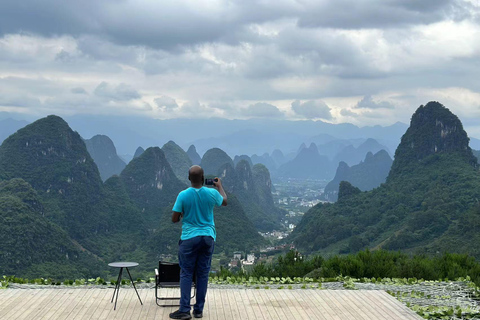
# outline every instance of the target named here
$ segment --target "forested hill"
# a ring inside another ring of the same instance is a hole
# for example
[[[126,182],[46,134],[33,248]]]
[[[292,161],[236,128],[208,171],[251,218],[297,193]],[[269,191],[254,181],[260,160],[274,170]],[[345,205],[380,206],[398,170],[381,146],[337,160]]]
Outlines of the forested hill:
[[[0,147],[0,177],[6,198],[2,200],[4,207],[3,215],[8,223],[2,224],[2,233],[14,235],[16,243],[24,246],[2,246],[4,260],[0,261],[3,272],[16,275],[27,274],[35,276],[60,276],[65,275],[85,277],[92,274],[102,275],[107,269],[105,262],[127,257],[138,249],[142,242],[139,233],[145,234],[145,225],[138,209],[124,205],[130,200],[119,201],[112,189],[104,187],[97,168],[78,133],[72,131],[64,120],[56,116],[50,116],[39,120],[25,127],[6,139]],[[128,242],[134,243],[130,246],[130,252],[118,249]],[[15,264],[10,263],[8,257],[23,257],[15,260]],[[41,259],[34,258],[43,252],[45,256]],[[87,269],[81,265],[97,267]],[[45,249],[54,250],[45,253]]]
[[[83,278],[106,276],[109,271],[108,262],[133,260],[140,263],[139,272],[151,273],[160,255],[176,253],[181,225],[173,225],[171,221],[171,209],[178,193],[187,187],[175,175],[162,149],[155,147],[149,148],[129,163],[119,176],[114,175],[103,183],[96,165],[90,155],[82,138],[60,117],[48,116],[26,126],[6,139],[0,147],[0,244],[0,270],[5,273],[23,277]],[[216,252],[257,247],[266,244],[245,214],[239,201],[230,195],[228,207],[217,209],[215,218],[218,228],[218,242]]]
[[[149,147],[141,155],[130,162],[122,172],[120,176],[130,197],[142,211],[142,214],[148,222],[155,222],[159,220],[162,209],[173,204],[178,193],[187,187],[177,178],[166,158],[164,152],[158,147]]]
[[[281,219],[287,213],[283,210],[275,207],[271,193],[272,185],[270,174],[267,168],[261,164],[257,164],[251,168],[247,160],[241,160],[234,168],[228,163],[221,167],[221,175],[219,175],[223,180],[225,189],[231,192],[237,197],[244,209],[246,215],[253,223],[258,231],[269,231],[281,228],[280,223]]]
[[[480,213],[478,201],[480,197],[480,177],[476,161],[468,144],[469,140],[459,119],[445,107],[437,102],[430,102],[426,105],[419,107],[412,117],[410,126],[404,135],[395,155],[395,159],[386,183],[369,192],[361,192],[352,188],[348,183],[341,185],[339,201],[334,204],[320,204],[308,211],[291,236],[298,247],[306,251],[354,252],[366,247],[433,253],[439,251],[467,252],[480,258],[480,249],[476,244],[480,239],[475,230],[480,229]]]
[[[189,168],[193,165],[192,161],[187,153],[179,146],[173,141],[168,141],[162,148],[163,153],[164,151],[165,156],[176,176],[179,180],[188,185],[190,184],[188,177],[188,172]]]
[[[124,169],[126,165],[124,161],[117,155],[117,152],[113,142],[108,136],[102,135],[96,135],[89,139],[84,140],[88,151],[98,168],[103,181],[114,175],[118,175]]]
[[[45,204],[46,209],[45,216],[68,231],[71,236],[76,239],[85,238],[89,232],[100,231],[97,209],[101,201],[103,194],[102,181],[98,170],[86,148],[85,144],[77,132],[72,131],[64,120],[56,116],[49,116],[36,121],[19,130],[4,141],[0,147],[0,179],[5,180],[13,178],[21,178],[28,182],[38,193]]]

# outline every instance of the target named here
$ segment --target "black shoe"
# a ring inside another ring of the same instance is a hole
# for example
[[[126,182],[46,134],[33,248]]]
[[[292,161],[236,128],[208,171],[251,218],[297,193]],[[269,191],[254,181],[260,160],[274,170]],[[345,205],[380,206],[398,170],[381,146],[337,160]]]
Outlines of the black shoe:
[[[199,311],[193,310],[193,314],[194,318],[201,318],[203,317],[203,313]]]
[[[178,319],[185,320],[190,319],[192,318],[190,314],[190,312],[182,312],[179,310],[177,310],[169,315],[171,319]]]

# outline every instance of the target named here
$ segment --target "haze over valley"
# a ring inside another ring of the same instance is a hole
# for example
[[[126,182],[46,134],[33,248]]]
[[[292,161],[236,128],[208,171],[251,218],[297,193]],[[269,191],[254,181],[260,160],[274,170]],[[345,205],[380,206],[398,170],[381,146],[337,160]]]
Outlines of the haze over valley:
[[[151,257],[174,259],[181,227],[170,223],[171,208],[178,192],[188,186],[187,171],[192,164],[201,164],[207,176],[220,177],[229,196],[229,206],[216,211],[217,238],[216,255],[220,266],[226,266],[229,257],[236,251],[267,256],[295,247],[304,252],[353,253],[365,248],[385,248],[427,253],[436,250],[458,250],[451,245],[459,239],[469,244],[477,238],[473,234],[467,240],[459,227],[466,223],[477,225],[474,201],[480,186],[477,160],[468,144],[472,145],[458,118],[438,102],[430,102],[416,111],[393,156],[389,148],[372,138],[350,137],[336,138],[329,133],[318,131],[311,135],[309,146],[304,141],[293,152],[284,152],[280,149],[258,155],[239,154],[232,157],[220,148],[213,146],[201,154],[194,144],[184,149],[171,139],[162,146],[138,146],[132,149],[136,156],[129,161],[118,156],[115,142],[106,135],[97,135],[85,140],[61,118],[53,115],[38,120],[19,129],[4,140],[0,148],[0,192],[4,218],[12,222],[2,225],[4,235],[13,235],[16,245],[10,247],[11,254],[3,256],[2,265],[10,272],[32,276],[47,273],[57,277],[106,272],[101,260],[137,259],[148,269],[151,265]],[[375,127],[374,131],[383,136],[383,141],[394,140],[390,127]],[[44,249],[29,252],[38,236],[45,242]],[[25,255],[42,262],[33,264],[17,257]],[[475,247],[466,247],[461,251],[478,256]],[[60,265],[54,271],[48,267],[52,262]],[[252,136],[245,134],[245,146]],[[120,246],[126,248],[119,252],[113,249]],[[52,239],[37,232],[49,233]],[[438,197],[444,199],[439,207]]]

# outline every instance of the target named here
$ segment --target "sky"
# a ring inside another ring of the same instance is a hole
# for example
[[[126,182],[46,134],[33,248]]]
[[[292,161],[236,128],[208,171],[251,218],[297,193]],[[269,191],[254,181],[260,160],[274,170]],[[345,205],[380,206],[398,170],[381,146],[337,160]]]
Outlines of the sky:
[[[85,0],[79,1],[57,0],[2,0],[0,4],[0,111],[31,116],[88,114],[115,115],[133,115],[159,119],[185,118],[270,119],[298,120],[303,119],[320,120],[332,123],[352,123],[359,126],[376,125],[390,125],[398,121],[408,123],[413,112],[421,105],[433,100],[438,101],[459,116],[470,135],[480,137],[480,80],[480,0],[225,0]]]

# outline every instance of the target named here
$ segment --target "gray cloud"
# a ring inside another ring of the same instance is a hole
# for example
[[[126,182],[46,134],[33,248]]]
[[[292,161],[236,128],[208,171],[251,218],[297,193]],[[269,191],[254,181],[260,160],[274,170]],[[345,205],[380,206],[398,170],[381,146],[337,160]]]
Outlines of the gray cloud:
[[[328,120],[332,119],[331,109],[326,103],[322,101],[312,100],[302,103],[298,100],[291,103],[292,109],[295,113],[308,119],[314,119],[319,118],[323,119]]]
[[[41,104],[40,100],[37,98],[29,96],[25,96],[16,94],[8,94],[2,93],[4,94],[0,94],[0,106],[8,107],[33,108],[40,106]]]
[[[166,48],[170,50],[177,50],[184,46],[196,45],[201,43],[217,41],[227,43],[238,43],[239,38],[245,33],[245,25],[251,23],[261,23],[273,19],[279,19],[286,16],[291,16],[292,9],[299,7],[287,0],[276,1],[274,6],[267,2],[263,3],[252,0],[246,1],[234,0],[227,3],[218,2],[214,5],[210,2],[191,4],[185,1],[167,1],[160,3],[142,0],[137,1],[87,0],[76,2],[64,2],[53,0],[45,0],[40,3],[34,0],[26,0],[21,3],[13,1],[4,1],[0,3],[0,34],[24,32],[30,32],[47,36],[62,34],[68,34],[76,36],[88,34],[94,34],[99,35],[106,40],[125,45],[139,45],[157,48]]]
[[[173,109],[179,108],[178,107],[178,105],[175,99],[172,98],[167,96],[162,96],[158,98],[153,99],[155,100],[154,101],[158,108],[159,108],[166,111],[170,111]]]
[[[210,118],[215,116],[215,109],[213,109],[209,107],[204,104],[202,104],[198,101],[186,101],[180,108],[178,115],[179,117],[194,118]]]
[[[429,24],[445,20],[462,20],[471,16],[470,7],[466,1],[460,0],[424,0],[420,1],[412,0],[393,0],[389,1],[379,0],[337,0],[335,1],[312,1],[306,6],[304,14],[300,16],[298,23],[300,27],[321,27],[347,29],[380,28],[390,28],[415,24]]]
[[[247,108],[243,110],[243,115],[247,116],[247,117],[270,118],[280,118],[284,117],[284,113],[281,112],[276,106],[266,103],[260,103],[260,102],[248,106]]]
[[[71,93],[78,94],[87,94],[86,90],[84,88],[80,87],[74,87],[76,88],[72,88],[71,91],[70,89]]]
[[[390,103],[386,101],[377,101],[379,102],[373,101],[373,100],[372,96],[368,95],[367,96],[363,96],[365,97],[357,103],[355,107],[357,108],[366,109],[394,109],[394,106]]]
[[[308,102],[299,103],[293,117],[333,119],[331,114],[355,117],[359,125],[368,115],[368,110],[389,120],[407,113],[401,108],[438,98],[443,89],[454,88],[464,89],[457,100],[465,99],[470,106],[479,104],[480,82],[476,81],[480,68],[480,49],[476,40],[480,31],[479,6],[472,2],[457,0],[347,0],[329,1],[304,0],[300,1],[282,0],[273,1],[233,0],[226,2],[199,1],[195,4],[181,0],[158,3],[150,0],[88,0],[75,2],[55,0],[0,1],[0,94],[5,93],[4,102],[32,107],[40,104],[42,108],[68,112],[148,112],[154,117],[215,116],[231,118],[285,116],[276,106],[254,102],[282,101],[277,105],[287,106],[295,99]],[[330,111],[309,101],[340,99]],[[364,97],[354,109],[351,101]],[[381,97],[390,102],[373,100],[372,96]],[[22,101],[21,97],[30,97],[31,101]]]
[[[140,94],[132,87],[126,84],[122,83],[114,87],[106,82],[102,82],[94,89],[94,94],[100,97],[120,101],[125,101],[137,99],[141,98]]]

